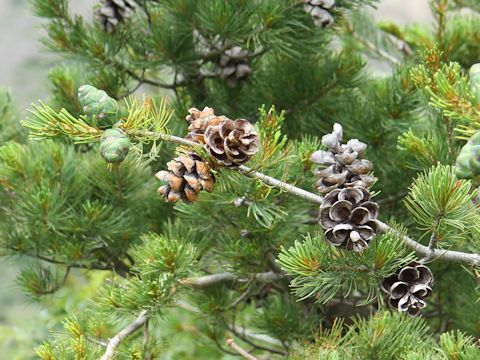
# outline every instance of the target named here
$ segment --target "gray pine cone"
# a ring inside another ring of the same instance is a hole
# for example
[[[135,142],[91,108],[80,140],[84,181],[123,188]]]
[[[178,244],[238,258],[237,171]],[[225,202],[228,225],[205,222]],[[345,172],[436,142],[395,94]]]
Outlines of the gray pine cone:
[[[97,20],[101,23],[104,28],[104,31],[108,33],[113,33],[118,25],[120,23],[134,14],[135,10],[138,6],[136,2],[132,0],[101,0],[101,7],[95,12],[95,16]]]
[[[362,251],[366,249],[371,239],[375,236],[377,229],[376,220],[379,208],[377,204],[370,200],[370,195],[367,189],[358,186],[354,187],[341,189],[335,189],[325,196],[324,200],[320,208],[319,223],[324,230],[327,241],[332,245],[356,252]]]
[[[343,133],[342,128],[340,124],[335,124],[333,132],[322,137],[322,144],[329,150],[325,151],[321,150],[314,152],[311,156],[311,162],[321,165],[316,170],[316,175],[318,179],[315,185],[319,192],[324,195],[335,189],[345,187],[354,187],[359,186],[367,189],[375,183],[376,178],[368,174],[373,169],[373,164],[368,160],[359,158],[368,146],[356,139],[351,139],[345,144],[341,144]]]
[[[336,0],[304,0],[304,10],[311,15],[315,25],[320,28],[324,28],[330,26],[334,23],[334,19],[330,12],[336,5]]]
[[[232,88],[236,87],[247,79],[252,73],[252,69],[250,65],[250,60],[248,51],[238,46],[234,46],[226,51],[222,54],[218,63],[220,77],[225,80],[227,85]]]
[[[432,295],[432,287],[434,278],[429,268],[421,263],[415,261],[401,269],[396,273],[382,281],[381,288],[388,296],[388,302],[391,307],[396,309],[400,312],[405,312],[412,316],[417,315],[426,305],[426,299]]]

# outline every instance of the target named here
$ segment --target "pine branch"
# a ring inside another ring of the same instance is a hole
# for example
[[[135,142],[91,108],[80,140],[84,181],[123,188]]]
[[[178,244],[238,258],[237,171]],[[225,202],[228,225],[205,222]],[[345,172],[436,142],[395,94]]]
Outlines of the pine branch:
[[[257,360],[259,359],[255,357],[245,350],[235,343],[233,339],[229,338],[225,343],[237,352],[243,357],[248,360]]]
[[[236,275],[232,273],[218,273],[195,278],[191,278],[183,280],[183,284],[190,285],[200,289],[218,285],[221,284],[238,282],[241,283],[247,283],[250,279],[241,278]],[[279,281],[288,277],[285,275],[272,272],[267,272],[263,273],[254,274],[250,277],[256,281],[262,283],[270,283]]]
[[[149,316],[147,311],[142,311],[136,320],[123,329],[112,338],[109,341],[105,352],[101,359],[102,360],[110,360],[114,358],[116,350],[122,341],[129,336],[139,329],[143,327],[148,320]]]
[[[441,259],[446,261],[476,266],[480,265],[480,254],[470,253],[466,253],[448,250],[434,250],[433,252],[427,247],[420,244],[416,241],[407,236],[402,236],[403,240],[407,246],[413,250],[418,254],[422,256],[432,253],[431,260],[442,258]],[[264,184],[289,193],[295,196],[320,205],[323,203],[323,198],[320,196],[261,173],[243,165],[233,169],[244,174],[246,176],[258,180]],[[166,134],[149,132],[138,133],[132,133],[138,135],[143,134],[150,137],[156,137],[161,140],[170,141],[189,147],[199,147],[198,143],[179,137]],[[379,232],[385,232],[392,231],[398,235],[398,232],[386,224],[377,220]]]

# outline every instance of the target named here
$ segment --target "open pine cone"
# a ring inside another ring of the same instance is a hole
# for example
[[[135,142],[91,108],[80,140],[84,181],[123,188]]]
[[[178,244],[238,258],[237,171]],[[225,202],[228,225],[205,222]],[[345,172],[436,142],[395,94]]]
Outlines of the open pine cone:
[[[429,268],[418,262],[414,261],[383,281],[381,285],[382,290],[388,295],[388,302],[391,307],[396,309],[401,312],[406,312],[410,315],[415,316],[426,306],[426,300],[432,293],[433,276]]]
[[[101,0],[102,6],[95,12],[95,16],[98,21],[103,25],[105,32],[109,33],[113,33],[118,25],[126,19],[132,16],[138,6],[136,2],[132,0]]]
[[[196,108],[191,108],[188,110],[189,114],[186,119],[189,123],[188,131],[190,131],[185,138],[193,140],[197,142],[204,143],[204,134],[208,126],[214,126],[218,125],[223,121],[227,120],[228,118],[224,116],[218,116],[214,114],[214,109],[206,107],[201,111]]]
[[[367,145],[356,139],[351,139],[345,144],[341,144],[343,133],[342,128],[340,124],[335,124],[333,132],[322,137],[322,144],[327,147],[328,151],[321,150],[314,152],[311,156],[311,162],[321,165],[316,170],[316,175],[319,180],[315,184],[318,191],[324,195],[337,188],[344,187],[352,187],[359,186],[368,188],[374,184],[376,179],[368,174],[372,169],[373,165],[369,160],[363,159],[358,159],[366,149]]]
[[[176,202],[181,199],[188,203],[196,201],[201,190],[212,192],[214,187],[215,179],[208,164],[201,159],[201,157],[194,153],[186,155],[182,155],[167,163],[168,171],[164,170],[160,171],[155,175],[159,180],[168,182],[168,184],[162,186],[158,189],[158,193],[164,197],[167,202]]]
[[[304,10],[311,15],[315,25],[320,28],[324,28],[329,26],[333,24],[334,20],[330,12],[334,8],[336,4],[336,0],[304,0]]]
[[[252,69],[250,65],[249,52],[246,50],[238,46],[234,46],[226,51],[222,54],[218,63],[221,78],[224,79],[229,87],[236,87],[240,83],[246,80],[251,73],[252,73]]]
[[[232,120],[228,118],[217,125],[208,126],[205,132],[204,137],[206,148],[210,155],[215,158],[218,164],[226,166],[236,166],[246,162],[258,151],[259,143],[257,134],[253,131],[253,127],[250,122],[244,119]]]
[[[377,228],[375,220],[378,215],[378,205],[374,202],[370,200],[370,195],[367,189],[360,187],[351,187],[353,188],[335,189],[325,196],[324,201],[320,208],[319,221],[322,228],[326,230],[325,235],[328,242],[337,247],[344,248],[348,250],[358,252],[362,251],[367,247],[369,242],[375,235]]]

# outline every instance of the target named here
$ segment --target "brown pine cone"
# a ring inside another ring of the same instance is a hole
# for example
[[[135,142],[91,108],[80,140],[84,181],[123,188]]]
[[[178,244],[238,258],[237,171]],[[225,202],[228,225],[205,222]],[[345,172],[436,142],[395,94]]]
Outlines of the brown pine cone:
[[[158,193],[164,197],[167,202],[176,202],[181,199],[187,203],[196,201],[201,190],[212,192],[214,187],[215,179],[208,164],[203,161],[201,157],[194,153],[191,153],[186,155],[182,155],[167,163],[168,171],[164,170],[160,171],[155,175],[159,180],[168,182],[168,184],[162,186],[158,189]]]
[[[358,186],[368,188],[375,183],[376,178],[368,174],[372,169],[373,165],[369,160],[363,159],[358,159],[365,151],[367,145],[355,139],[351,139],[345,144],[341,144],[343,133],[342,128],[340,124],[335,124],[333,132],[322,137],[322,144],[327,147],[328,151],[321,150],[314,152],[311,156],[311,162],[321,165],[316,170],[316,175],[319,179],[315,185],[319,192],[324,195],[337,188],[350,187],[354,187]]]
[[[414,261],[383,281],[381,285],[382,290],[388,295],[388,302],[391,307],[396,309],[400,312],[406,312],[410,315],[415,316],[426,306],[426,299],[432,295],[433,276],[429,268],[421,263]]]
[[[102,6],[95,12],[95,16],[98,21],[103,25],[105,32],[109,33],[113,33],[118,25],[126,19],[132,16],[138,6],[136,2],[132,0],[101,0]]]
[[[206,129],[204,137],[207,150],[212,157],[215,158],[218,164],[226,166],[234,166],[242,164],[248,161],[259,149],[259,143],[257,134],[253,131],[253,127],[249,121],[242,119],[232,120],[227,118],[218,125],[210,126]]]
[[[334,20],[330,12],[334,8],[336,4],[336,0],[304,0],[304,10],[311,15],[315,25],[320,28],[324,28],[329,26],[333,24]]]
[[[350,187],[352,188],[336,189],[325,196],[324,201],[320,208],[319,223],[322,228],[326,230],[325,235],[328,242],[337,247],[344,248],[351,251],[359,252],[365,249],[370,241],[375,235],[377,228],[375,220],[378,215],[378,205],[374,202],[370,200],[370,195],[367,189],[360,187]]]
[[[206,106],[203,110],[199,110],[196,108],[191,108],[188,110],[189,114],[186,119],[190,124],[188,128],[189,133],[187,134],[186,138],[197,142],[204,143],[204,134],[208,126],[213,125],[211,126],[219,125],[223,121],[229,119],[224,116],[216,116],[213,109]]]

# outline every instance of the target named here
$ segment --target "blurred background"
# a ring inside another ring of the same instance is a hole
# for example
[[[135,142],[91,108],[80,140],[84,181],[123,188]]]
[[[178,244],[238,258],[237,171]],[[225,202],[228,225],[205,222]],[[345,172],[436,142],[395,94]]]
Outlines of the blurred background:
[[[22,115],[31,103],[47,96],[46,77],[48,70],[57,60],[55,54],[47,53],[39,41],[43,34],[42,21],[30,15],[29,0],[0,0],[0,87],[5,87],[11,91],[18,112]],[[32,347],[38,345],[46,336],[45,332],[56,320],[55,315],[48,312],[46,308],[30,301],[20,292],[15,282],[16,265],[23,260],[19,258],[0,258],[0,271],[1,275],[0,290],[0,358],[10,360],[35,358]],[[428,0],[383,0],[373,12],[378,20],[393,20],[399,24],[416,23],[431,23],[431,16],[428,6]],[[50,301],[62,304],[64,308],[76,306],[89,297],[89,290],[82,286],[82,293],[72,296],[72,292],[59,291]],[[97,0],[70,0],[72,11],[90,18],[92,8]]]

